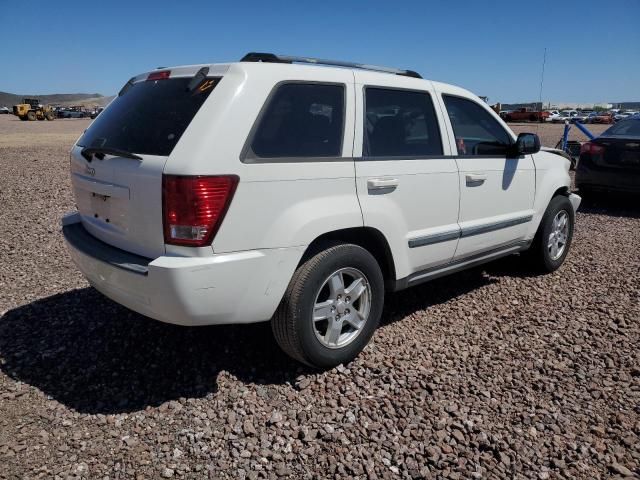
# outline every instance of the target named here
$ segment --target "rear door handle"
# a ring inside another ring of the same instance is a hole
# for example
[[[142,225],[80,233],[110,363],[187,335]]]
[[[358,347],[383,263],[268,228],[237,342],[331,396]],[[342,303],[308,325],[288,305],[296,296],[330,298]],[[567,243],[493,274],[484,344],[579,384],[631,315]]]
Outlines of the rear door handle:
[[[399,183],[397,178],[390,178],[387,177],[383,178],[372,178],[367,181],[367,187],[369,191],[379,191],[384,190],[393,191],[397,187]]]
[[[480,174],[473,173],[469,174],[466,174],[465,179],[466,177],[466,185],[469,186],[477,186],[481,185],[485,182],[487,178],[487,174]]]

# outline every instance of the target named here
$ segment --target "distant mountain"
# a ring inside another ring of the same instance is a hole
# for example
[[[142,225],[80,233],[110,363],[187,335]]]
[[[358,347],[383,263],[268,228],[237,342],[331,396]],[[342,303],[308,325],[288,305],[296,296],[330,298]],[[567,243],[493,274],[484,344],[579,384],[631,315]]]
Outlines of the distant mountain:
[[[46,104],[77,105],[93,106],[96,105],[105,106],[114,96],[106,97],[98,93],[87,93],[55,94],[44,95],[28,94],[20,95],[0,91],[0,106],[5,106],[9,107],[22,102],[23,98],[34,98],[39,99],[41,103]]]

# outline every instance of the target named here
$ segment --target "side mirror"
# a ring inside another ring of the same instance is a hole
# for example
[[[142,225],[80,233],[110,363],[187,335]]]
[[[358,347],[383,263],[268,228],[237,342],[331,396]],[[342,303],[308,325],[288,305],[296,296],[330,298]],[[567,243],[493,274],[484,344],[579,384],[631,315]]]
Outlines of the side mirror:
[[[541,147],[540,140],[537,134],[530,133],[520,133],[517,138],[516,142],[514,146],[515,153],[518,155],[529,154],[533,154],[539,152]]]

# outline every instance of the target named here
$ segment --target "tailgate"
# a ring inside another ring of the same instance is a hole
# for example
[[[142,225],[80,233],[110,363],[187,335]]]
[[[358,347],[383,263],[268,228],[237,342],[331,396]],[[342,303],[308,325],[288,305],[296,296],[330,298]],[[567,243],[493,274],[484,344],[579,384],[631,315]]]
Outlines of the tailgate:
[[[165,253],[162,204],[162,177],[165,164],[174,148],[221,77],[219,68],[217,77],[209,75],[209,67],[195,66],[156,71],[132,78],[123,88],[118,95],[87,129],[71,151],[71,177],[76,202],[84,227],[94,236],[106,243],[132,253],[153,259]]]
[[[74,147],[71,154],[71,179],[76,203],[84,226],[92,235],[109,244],[127,251],[150,258],[155,258],[165,253],[162,217],[162,173],[167,157],[161,156],[141,155],[142,160],[111,156],[107,156],[102,160],[95,159],[88,163],[81,153],[82,147]]]

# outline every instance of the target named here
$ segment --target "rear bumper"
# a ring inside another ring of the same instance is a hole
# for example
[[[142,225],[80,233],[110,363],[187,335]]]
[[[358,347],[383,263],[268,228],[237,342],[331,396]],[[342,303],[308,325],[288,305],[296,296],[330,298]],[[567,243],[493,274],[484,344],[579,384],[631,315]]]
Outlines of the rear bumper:
[[[89,234],[79,222],[79,216],[73,216],[63,218],[63,232],[68,250],[74,262],[92,285],[104,295],[134,311],[163,322],[188,326],[218,324],[249,323],[270,320],[304,251],[304,247],[256,250],[214,255],[207,257],[178,257],[162,256],[155,259],[149,259],[128,253],[104,243]]]

